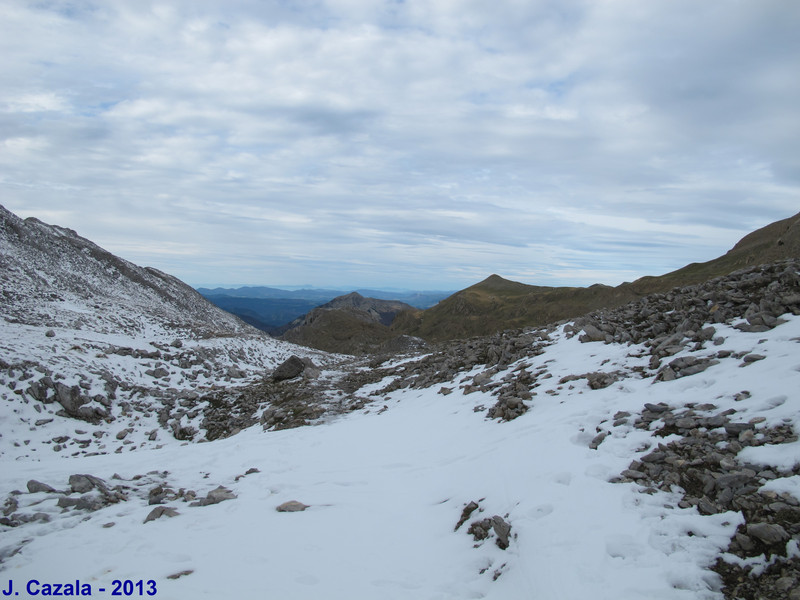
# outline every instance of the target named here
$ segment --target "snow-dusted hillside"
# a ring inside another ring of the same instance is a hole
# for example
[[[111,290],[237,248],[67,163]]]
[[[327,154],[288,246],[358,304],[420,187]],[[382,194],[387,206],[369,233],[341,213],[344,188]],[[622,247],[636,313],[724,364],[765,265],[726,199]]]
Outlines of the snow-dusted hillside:
[[[174,330],[176,335],[197,337],[252,332],[252,328],[208,302],[188,285],[156,269],[140,267],[113,255],[71,230],[32,219],[23,220],[0,206],[0,281],[2,285],[0,314],[5,320],[18,323],[131,335],[139,334],[148,335],[154,327],[164,331]]]
[[[81,455],[159,446],[171,440],[203,440],[210,394],[258,381],[293,354],[310,358],[320,367],[339,362],[342,358],[308,350],[273,339],[213,305],[187,285],[157,270],[142,268],[114,256],[74,232],[32,219],[22,220],[0,206],[0,440],[0,458],[35,458],[45,452],[63,455]]]

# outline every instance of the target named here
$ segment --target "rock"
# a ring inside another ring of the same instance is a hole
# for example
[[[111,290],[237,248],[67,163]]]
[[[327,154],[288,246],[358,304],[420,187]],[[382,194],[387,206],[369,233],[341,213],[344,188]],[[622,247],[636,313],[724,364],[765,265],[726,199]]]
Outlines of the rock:
[[[797,587],[797,580],[793,577],[781,577],[775,582],[774,586],[777,591],[785,593],[789,592]]]
[[[479,504],[473,501],[472,501],[467,504],[463,510],[460,518],[454,529],[456,531],[467,521],[473,512],[479,508]]]
[[[703,515],[710,515],[715,514],[719,512],[716,506],[710,501],[705,496],[699,500],[697,507],[699,513]]]
[[[45,336],[49,338],[55,337],[55,331],[51,329],[50,329],[46,331]]]
[[[589,448],[595,451],[608,435],[608,432],[602,432],[595,436],[589,444]]]
[[[740,548],[746,552],[752,552],[755,548],[755,544],[752,539],[748,536],[744,534],[740,533],[736,533],[734,538]]]
[[[104,493],[108,492],[107,486],[103,480],[92,475],[78,474],[69,476],[69,484],[73,493],[86,493],[96,488]]]
[[[754,424],[750,423],[741,423],[729,422],[724,425],[725,432],[731,435],[737,436],[744,431],[754,429]]]
[[[309,506],[297,501],[292,500],[284,503],[276,507],[276,511],[281,512],[301,512],[306,510]]]
[[[606,341],[606,333],[605,333],[590,323],[583,326],[584,334],[579,337],[579,339],[582,343],[598,341]]]
[[[518,397],[503,397],[492,407],[488,410],[487,414],[488,418],[495,418],[507,421],[512,420],[527,412],[528,408]]]
[[[489,533],[492,528],[492,520],[488,518],[482,520],[473,522],[467,531],[468,534],[472,535],[475,541],[481,541],[486,539],[489,537]]]
[[[496,515],[491,518],[492,526],[497,537],[496,543],[498,547],[504,550],[509,547],[509,538],[511,527],[504,519]]]
[[[192,569],[186,569],[167,576],[166,578],[171,580],[175,580],[181,578],[179,577],[187,576],[193,573],[195,571]]]
[[[751,353],[743,356],[743,364],[746,365],[751,364],[758,361],[765,360],[766,356],[759,354]]]
[[[291,357],[279,365],[273,372],[272,377],[273,381],[280,381],[292,379],[302,374],[305,368],[305,364],[302,359],[294,355],[291,356]]]
[[[768,546],[783,544],[790,539],[790,535],[781,525],[768,523],[756,523],[747,525],[747,535],[760,541],[764,544]]]
[[[615,383],[619,378],[619,374],[613,373],[593,372],[586,375],[588,382],[590,388],[594,390],[603,389]]]
[[[95,511],[107,505],[108,503],[103,496],[97,493],[92,494],[85,494],[77,498],[63,496],[58,499],[57,506],[61,508],[74,508],[81,510]]]
[[[48,485],[40,482],[36,480],[29,480],[27,483],[27,488],[30,493],[45,492],[50,493],[54,493],[57,491],[55,489]]]
[[[166,498],[166,493],[163,486],[159,485],[149,490],[148,497],[148,505],[163,504]]]
[[[662,462],[666,459],[667,455],[665,452],[656,450],[644,456],[639,459],[643,462],[648,463],[655,463]]]
[[[143,522],[146,523],[157,519],[163,516],[170,517],[174,517],[178,515],[178,511],[174,508],[165,506],[158,506],[152,509]]]
[[[231,490],[219,485],[217,488],[207,493],[206,497],[190,504],[190,506],[207,506],[219,503],[226,500],[238,498]]]

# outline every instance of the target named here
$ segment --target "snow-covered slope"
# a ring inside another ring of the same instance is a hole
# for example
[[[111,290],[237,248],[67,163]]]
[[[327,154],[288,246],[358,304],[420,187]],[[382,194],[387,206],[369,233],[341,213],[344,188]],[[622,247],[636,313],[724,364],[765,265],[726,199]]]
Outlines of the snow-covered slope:
[[[0,281],[2,285],[1,315],[5,320],[25,324],[88,330],[107,333],[148,334],[153,327],[183,336],[190,334],[194,337],[252,332],[252,328],[207,301],[189,286],[170,276],[155,269],[140,267],[113,255],[69,229],[47,224],[32,218],[23,220],[0,206]]]
[[[723,583],[729,585],[725,597],[797,598],[800,531],[800,403],[800,317],[796,307],[766,326],[757,301],[726,281],[715,284],[732,295],[726,304],[691,305],[704,291],[680,292],[634,306],[619,314],[647,313],[648,322],[663,325],[661,337],[637,341],[592,341],[610,321],[593,318],[486,341],[473,340],[443,354],[401,358],[372,368],[353,368],[347,377],[364,406],[318,426],[266,432],[257,426],[215,442],[56,460],[55,452],[15,461],[2,459],[7,524],[0,539],[1,574],[23,598],[49,583],[69,583],[100,597],[125,584],[133,594],[166,598],[397,599],[721,599]],[[788,302],[784,287],[798,283],[797,267],[783,265],[761,282]],[[685,314],[718,316],[723,307],[729,316],[686,326]],[[654,316],[660,301],[684,308]],[[750,320],[735,316],[738,294]],[[291,500],[302,512],[277,511]],[[745,586],[762,581],[758,597]],[[736,281],[753,283],[750,273]]]
[[[32,219],[22,220],[0,206],[0,440],[0,458],[36,457],[42,454],[81,455],[159,446],[174,439],[199,441],[205,437],[210,395],[258,381],[294,353],[312,359],[321,367],[341,359],[273,339],[215,306],[179,280],[153,269],[139,267],[113,255],[69,230]]]

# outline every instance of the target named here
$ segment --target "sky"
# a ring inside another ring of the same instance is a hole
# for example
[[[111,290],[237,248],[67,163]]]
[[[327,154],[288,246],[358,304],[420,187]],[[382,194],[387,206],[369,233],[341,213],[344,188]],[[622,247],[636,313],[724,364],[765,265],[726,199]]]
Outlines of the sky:
[[[0,204],[18,215],[68,227],[126,259],[166,271],[193,285],[305,285],[458,290],[494,274],[538,285],[613,285],[720,256],[751,230],[800,212],[800,3],[790,0],[435,0],[176,0],[168,3],[143,0],[1,0],[0,5]]]

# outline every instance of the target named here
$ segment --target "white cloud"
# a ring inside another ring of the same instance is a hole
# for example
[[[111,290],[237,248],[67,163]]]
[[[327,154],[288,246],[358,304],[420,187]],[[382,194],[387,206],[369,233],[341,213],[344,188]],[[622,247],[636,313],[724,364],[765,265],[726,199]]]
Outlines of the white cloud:
[[[377,3],[342,0],[291,2],[245,0],[156,3],[125,0],[104,3],[8,0],[0,10],[0,132],[3,204],[14,211],[39,216],[58,212],[62,223],[126,256],[194,281],[293,282],[413,285],[446,281],[458,288],[492,272],[538,277],[528,283],[612,283],[721,254],[744,232],[795,212],[800,175],[796,132],[799,126],[800,82],[794,75],[800,56],[800,8],[777,0],[753,2],[522,1],[412,0]]]

